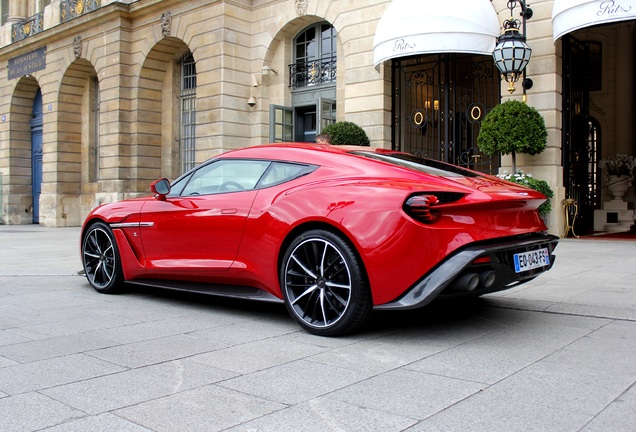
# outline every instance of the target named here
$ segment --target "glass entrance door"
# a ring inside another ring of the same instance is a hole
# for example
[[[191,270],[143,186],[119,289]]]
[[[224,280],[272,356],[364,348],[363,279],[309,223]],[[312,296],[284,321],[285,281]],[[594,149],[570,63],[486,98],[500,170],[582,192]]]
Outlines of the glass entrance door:
[[[579,41],[570,35],[565,35],[563,39],[563,143],[562,152],[564,172],[564,185],[566,189],[566,198],[574,199],[578,205],[578,215],[575,220],[574,233],[583,234],[593,231],[594,225],[594,210],[600,208],[600,194],[597,189],[600,183],[598,165],[599,155],[601,154],[600,127],[596,121],[590,117],[590,83],[595,81],[590,79],[591,61],[591,43]]]

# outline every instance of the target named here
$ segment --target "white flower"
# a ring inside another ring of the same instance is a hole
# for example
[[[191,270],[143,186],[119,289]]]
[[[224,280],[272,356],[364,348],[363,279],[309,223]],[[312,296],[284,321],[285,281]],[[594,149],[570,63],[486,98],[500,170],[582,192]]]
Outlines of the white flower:
[[[628,176],[631,178],[636,167],[636,157],[623,154],[617,154],[601,160],[598,165],[601,168],[607,168],[607,175]]]

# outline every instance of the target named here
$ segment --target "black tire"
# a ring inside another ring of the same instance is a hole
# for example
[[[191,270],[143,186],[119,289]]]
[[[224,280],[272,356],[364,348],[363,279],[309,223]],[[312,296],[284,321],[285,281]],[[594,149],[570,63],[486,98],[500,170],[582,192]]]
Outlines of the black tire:
[[[91,286],[97,291],[101,293],[111,294],[120,292],[123,287],[124,279],[119,251],[114,237],[112,231],[109,226],[102,222],[96,222],[87,229],[82,240],[82,257],[83,265],[86,277]]]
[[[296,237],[289,246],[282,261],[280,272],[280,283],[286,306],[290,314],[304,329],[313,334],[324,336],[337,336],[350,332],[362,325],[368,317],[372,304],[367,278],[359,258],[351,246],[338,235],[324,230],[310,230]]]

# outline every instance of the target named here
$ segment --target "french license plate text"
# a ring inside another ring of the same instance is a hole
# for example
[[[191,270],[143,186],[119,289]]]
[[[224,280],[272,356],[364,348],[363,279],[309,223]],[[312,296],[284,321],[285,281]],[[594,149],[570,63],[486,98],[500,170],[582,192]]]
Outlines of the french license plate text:
[[[541,249],[515,254],[513,256],[515,271],[517,273],[528,271],[537,268],[547,266],[550,264],[550,256],[547,248],[543,248]]]

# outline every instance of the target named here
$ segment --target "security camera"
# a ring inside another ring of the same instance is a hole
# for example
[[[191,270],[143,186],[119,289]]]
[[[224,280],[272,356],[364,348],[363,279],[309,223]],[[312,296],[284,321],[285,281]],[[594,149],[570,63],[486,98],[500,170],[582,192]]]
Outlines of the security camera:
[[[247,102],[250,107],[254,107],[256,105],[257,101],[255,97],[251,95]]]

